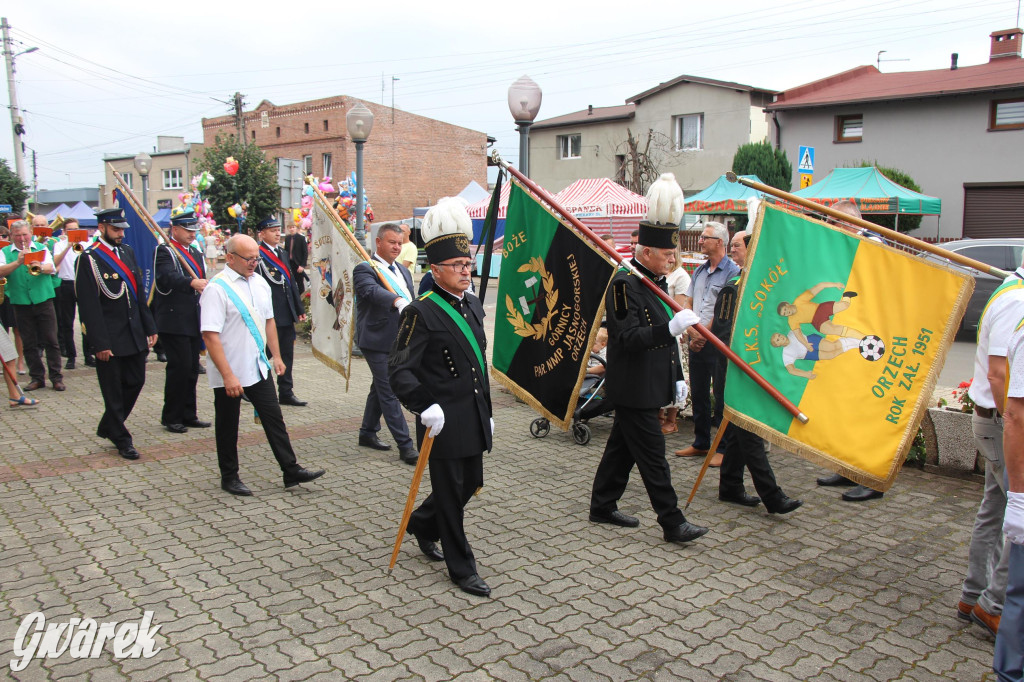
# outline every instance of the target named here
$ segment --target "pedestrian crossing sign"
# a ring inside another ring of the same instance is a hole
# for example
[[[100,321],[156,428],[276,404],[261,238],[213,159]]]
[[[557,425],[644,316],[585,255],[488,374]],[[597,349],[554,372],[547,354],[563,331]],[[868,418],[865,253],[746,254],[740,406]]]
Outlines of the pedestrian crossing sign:
[[[814,169],[814,156],[815,148],[808,146],[799,146],[798,163],[798,172],[803,173],[813,173]]]

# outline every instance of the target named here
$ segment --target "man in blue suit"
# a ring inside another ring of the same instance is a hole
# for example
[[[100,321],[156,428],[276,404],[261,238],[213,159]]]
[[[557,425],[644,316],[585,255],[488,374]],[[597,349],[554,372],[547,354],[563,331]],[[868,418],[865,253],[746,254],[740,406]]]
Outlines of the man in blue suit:
[[[359,434],[359,445],[379,450],[390,450],[391,446],[381,441],[378,435],[382,415],[397,444],[401,461],[411,465],[417,463],[418,455],[410,435],[401,404],[392,389],[388,375],[388,354],[397,336],[401,311],[412,301],[413,282],[409,270],[396,260],[402,248],[403,234],[398,224],[386,223],[378,229],[375,252],[370,262],[362,262],[354,268],[353,275],[357,309],[358,345],[370,369],[373,378],[365,406]],[[385,280],[390,288],[384,286]]]

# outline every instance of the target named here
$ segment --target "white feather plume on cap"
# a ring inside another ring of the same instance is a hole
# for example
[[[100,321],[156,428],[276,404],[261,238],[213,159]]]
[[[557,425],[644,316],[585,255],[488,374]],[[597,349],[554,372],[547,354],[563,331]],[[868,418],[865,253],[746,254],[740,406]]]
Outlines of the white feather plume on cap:
[[[684,194],[672,173],[663,173],[651,186],[646,195],[648,210],[646,218],[647,222],[657,225],[679,225],[683,219],[684,213]]]
[[[425,215],[421,228],[421,235],[425,243],[445,234],[462,233],[471,239],[473,235],[472,221],[468,214],[465,200],[459,197],[444,197],[439,200],[436,205],[430,208]]]

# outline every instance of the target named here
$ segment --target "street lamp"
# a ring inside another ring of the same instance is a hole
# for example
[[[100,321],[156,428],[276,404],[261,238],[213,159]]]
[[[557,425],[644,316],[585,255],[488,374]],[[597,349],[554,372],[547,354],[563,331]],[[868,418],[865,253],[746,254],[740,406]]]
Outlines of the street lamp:
[[[509,108],[520,134],[519,170],[529,178],[529,129],[538,114],[542,99],[542,92],[540,87],[525,74],[517,80],[508,89],[508,100]]]
[[[361,245],[365,245],[364,216],[363,161],[363,146],[369,136],[373,126],[374,117],[371,111],[363,104],[359,102],[349,110],[346,116],[346,124],[349,135],[356,147],[357,212],[355,238]]]
[[[148,211],[147,201],[148,177],[152,164],[152,159],[150,155],[144,152],[140,152],[134,159],[134,166],[139,173],[142,179],[142,193],[143,191],[142,202],[143,208]]]

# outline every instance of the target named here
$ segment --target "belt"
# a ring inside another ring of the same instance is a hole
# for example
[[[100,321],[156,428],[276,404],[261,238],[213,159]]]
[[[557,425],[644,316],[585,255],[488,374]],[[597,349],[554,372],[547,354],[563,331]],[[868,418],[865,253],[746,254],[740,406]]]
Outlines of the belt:
[[[996,409],[987,408],[975,405],[975,413],[983,418],[987,419],[991,419],[996,416],[1000,416]]]

